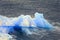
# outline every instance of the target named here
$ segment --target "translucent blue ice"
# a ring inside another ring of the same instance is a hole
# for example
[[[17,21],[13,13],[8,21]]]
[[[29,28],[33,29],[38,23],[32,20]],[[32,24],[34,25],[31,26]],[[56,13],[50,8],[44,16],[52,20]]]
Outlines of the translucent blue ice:
[[[15,28],[15,30],[19,31],[19,30],[25,33],[27,33],[27,34],[32,34],[32,32],[30,30],[33,30],[33,28],[43,28],[43,29],[52,29],[54,27],[44,17],[42,13],[39,13],[37,12],[35,14],[33,18],[30,15],[20,15],[21,16],[15,17],[13,18],[13,17],[8,18],[8,17],[5,17],[5,16],[0,16],[0,32],[3,32],[3,33],[9,33],[9,32],[13,32]],[[32,29],[31,29],[32,28]],[[4,30],[3,30],[4,29]]]
[[[37,27],[47,29],[51,29],[53,26],[42,16],[44,15],[40,13],[40,15],[37,11],[35,14],[35,17],[33,21],[36,23]]]

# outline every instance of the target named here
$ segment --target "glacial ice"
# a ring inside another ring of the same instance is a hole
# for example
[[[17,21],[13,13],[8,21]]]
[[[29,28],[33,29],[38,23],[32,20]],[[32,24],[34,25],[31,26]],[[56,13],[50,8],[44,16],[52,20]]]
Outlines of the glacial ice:
[[[29,30],[33,30],[33,28],[39,28],[48,29],[52,29],[54,27],[44,18],[43,14],[41,14],[37,12],[36,12],[33,18],[29,15],[21,15],[17,17],[8,17],[10,18],[3,16],[0,15],[0,32],[5,33],[13,32],[15,27],[15,30],[17,30],[21,29],[21,31],[28,34],[32,34],[33,33]],[[3,29],[4,29],[4,30],[3,31]]]

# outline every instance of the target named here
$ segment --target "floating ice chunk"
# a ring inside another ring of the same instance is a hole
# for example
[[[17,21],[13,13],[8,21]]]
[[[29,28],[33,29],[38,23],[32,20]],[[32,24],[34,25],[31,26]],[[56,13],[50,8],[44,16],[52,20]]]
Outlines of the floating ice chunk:
[[[10,18],[3,16],[0,15],[0,32],[4,33],[8,33],[14,30],[15,27],[15,30],[20,30],[21,28],[21,31],[27,33],[28,34],[32,34],[31,30],[30,32],[31,27],[33,31],[33,28],[39,27],[38,28],[50,29],[54,27],[44,18],[43,14],[41,14],[37,12],[36,11],[35,16],[33,19],[30,15],[23,15],[16,17],[10,17]],[[3,31],[3,29],[4,29],[4,30]]]

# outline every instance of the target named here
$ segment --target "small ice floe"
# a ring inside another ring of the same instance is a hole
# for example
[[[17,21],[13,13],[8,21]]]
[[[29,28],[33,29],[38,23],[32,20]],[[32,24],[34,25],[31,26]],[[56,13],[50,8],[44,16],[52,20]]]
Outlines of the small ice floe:
[[[14,29],[18,31],[19,30],[20,30],[24,33],[28,34],[32,34],[32,32],[31,31],[35,28],[39,28],[48,29],[48,30],[53,28],[53,26],[44,18],[43,14],[41,14],[37,12],[36,12],[34,17],[33,18],[29,15],[21,15],[17,17],[11,17],[9,18],[4,16],[0,16],[0,24],[1,28],[0,26],[0,31],[4,32],[8,32],[8,33],[12,31]],[[3,31],[4,28],[6,31]]]

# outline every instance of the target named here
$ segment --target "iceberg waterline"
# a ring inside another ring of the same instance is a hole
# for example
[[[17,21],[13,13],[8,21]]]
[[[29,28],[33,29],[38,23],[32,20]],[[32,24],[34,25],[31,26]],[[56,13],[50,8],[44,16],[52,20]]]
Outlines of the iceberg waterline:
[[[53,26],[44,18],[43,14],[41,14],[37,12],[36,12],[33,18],[29,15],[21,15],[17,17],[12,17],[10,18],[3,16],[0,15],[0,32],[3,33],[7,33],[8,35],[9,32],[13,32],[14,30],[14,29],[18,31],[19,30],[23,32],[28,34],[32,34],[32,31],[31,33],[30,29],[33,30],[33,28],[39,28],[48,29],[48,30],[53,28]]]

